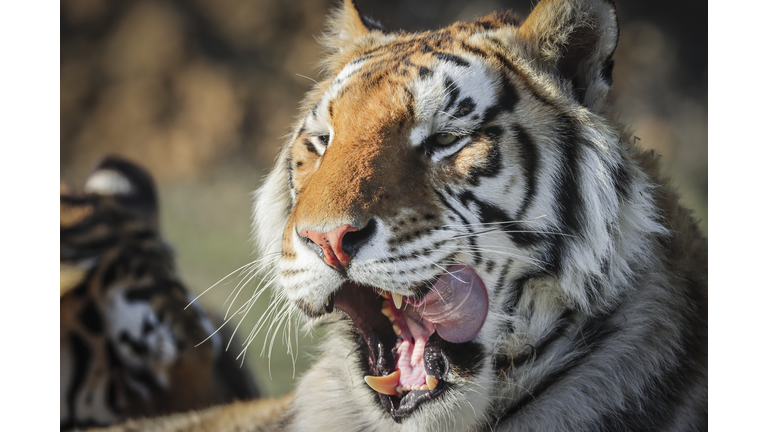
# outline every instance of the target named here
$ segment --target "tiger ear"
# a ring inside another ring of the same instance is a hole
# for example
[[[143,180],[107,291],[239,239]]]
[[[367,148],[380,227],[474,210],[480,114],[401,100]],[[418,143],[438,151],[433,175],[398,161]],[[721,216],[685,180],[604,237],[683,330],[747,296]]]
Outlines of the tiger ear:
[[[87,193],[113,198],[138,216],[143,218],[152,225],[156,225],[158,205],[155,183],[150,173],[140,166],[128,160],[116,155],[109,155],[100,160],[92,170],[85,183],[83,190]]]
[[[541,0],[521,26],[518,33],[529,44],[533,61],[546,71],[555,74],[571,83],[574,96],[583,105],[597,112],[602,111],[605,98],[612,82],[613,54],[618,43],[619,27],[615,4],[610,0]]]
[[[384,31],[379,23],[362,15],[357,6],[355,0],[343,0],[342,4],[331,15],[328,20],[326,32],[322,38],[322,42],[330,51],[330,58],[337,54],[342,54],[354,47],[359,40],[376,32],[380,33]],[[330,63],[334,63],[332,59],[327,59]]]

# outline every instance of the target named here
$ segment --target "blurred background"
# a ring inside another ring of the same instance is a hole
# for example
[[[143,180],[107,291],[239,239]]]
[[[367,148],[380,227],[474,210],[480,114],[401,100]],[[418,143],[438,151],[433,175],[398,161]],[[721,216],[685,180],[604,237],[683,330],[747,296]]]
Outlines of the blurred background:
[[[302,76],[316,78],[320,48],[315,38],[322,30],[327,12],[337,2],[329,0],[62,0],[60,64],[61,178],[73,182],[82,182],[91,166],[105,153],[121,154],[147,167],[158,182],[162,228],[166,239],[175,247],[180,275],[192,290],[200,293],[236,269],[256,259],[250,240],[251,195],[271,167],[282,140],[298,113],[298,101],[314,82]],[[663,165],[706,234],[707,230],[707,8],[696,1],[617,0],[621,29],[611,97],[626,123],[631,124],[640,145],[661,152]],[[533,1],[483,0],[357,0],[360,10],[392,30],[422,31],[460,20],[469,20],[494,10],[511,9],[524,18],[531,9]],[[245,361],[254,369],[263,392],[273,397],[286,393],[307,366],[319,336],[301,335],[292,338],[293,355],[283,341],[280,329],[269,357],[260,355],[265,341],[263,330],[246,351]],[[242,278],[235,274],[203,295],[199,301],[223,317],[227,298]],[[238,338],[243,342],[267,307],[268,293],[255,305],[238,330]],[[235,302],[234,311],[249,297],[258,283],[250,282]]]

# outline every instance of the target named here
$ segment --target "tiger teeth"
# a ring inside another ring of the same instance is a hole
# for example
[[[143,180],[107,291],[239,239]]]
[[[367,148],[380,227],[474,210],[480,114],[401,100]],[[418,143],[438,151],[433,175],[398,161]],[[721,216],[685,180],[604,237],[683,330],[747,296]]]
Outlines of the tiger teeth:
[[[435,376],[427,376],[427,384],[417,385],[419,384],[411,385],[396,386],[395,390],[400,396],[403,392],[418,391],[428,391],[432,390],[437,386],[438,380]]]
[[[383,314],[391,321],[389,322],[394,322],[395,317],[389,304],[390,303],[384,303],[381,310],[382,314]]]
[[[401,372],[399,369],[388,375],[380,377],[378,376],[365,376],[364,380],[371,388],[380,393],[388,395],[398,395],[397,386]]]
[[[326,298],[324,303],[325,307],[328,307],[330,304],[330,297],[329,297],[327,298]]]
[[[392,299],[395,306],[398,310],[401,309],[402,304],[403,300],[403,296],[399,294],[393,293],[392,294]]]
[[[395,316],[391,308],[388,303],[385,303],[381,310],[382,314],[386,316],[390,322],[390,323],[394,323],[395,321]]]
[[[428,390],[433,390],[437,385],[439,380],[435,377],[430,375],[428,375],[426,379],[426,386]]]

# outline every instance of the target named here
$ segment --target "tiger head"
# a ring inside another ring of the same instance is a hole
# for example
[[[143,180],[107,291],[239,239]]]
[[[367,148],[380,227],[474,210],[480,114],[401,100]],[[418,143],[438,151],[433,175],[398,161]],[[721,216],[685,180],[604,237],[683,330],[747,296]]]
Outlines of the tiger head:
[[[363,400],[380,402],[379,414],[405,424],[450,425],[449,421],[482,422],[488,408],[516,390],[503,383],[504,372],[530,360],[532,345],[545,339],[563,313],[597,315],[614,303],[631,278],[631,269],[645,249],[649,235],[663,232],[651,205],[651,186],[635,165],[620,132],[604,112],[618,34],[617,14],[611,1],[542,1],[522,24],[509,13],[490,14],[475,21],[423,33],[386,32],[358,12],[353,1],[347,0],[332,18],[324,41],[329,51],[324,64],[327,76],[305,99],[302,116],[257,195],[254,213],[256,237],[263,255],[277,257],[275,275],[280,296],[303,311],[312,323],[329,323],[345,330],[330,335],[350,350],[338,354],[337,373],[349,378],[345,383]]]

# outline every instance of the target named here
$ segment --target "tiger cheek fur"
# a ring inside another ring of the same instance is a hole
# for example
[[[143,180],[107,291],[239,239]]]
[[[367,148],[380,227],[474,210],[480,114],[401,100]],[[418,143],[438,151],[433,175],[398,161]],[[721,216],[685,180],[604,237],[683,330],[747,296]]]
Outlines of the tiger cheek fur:
[[[509,14],[494,14],[432,32],[413,34],[386,32],[358,14],[354,2],[347,0],[331,19],[325,80],[307,95],[302,116],[255,201],[255,231],[261,252],[276,259],[278,295],[307,315],[310,325],[328,324],[328,338],[316,363],[301,381],[285,423],[289,430],[342,427],[351,430],[617,430],[625,423],[656,430],[706,427],[706,329],[706,296],[706,241],[659,175],[654,159],[633,146],[606,108],[613,53],[619,35],[614,3],[600,0],[543,0],[522,24]],[[669,380],[682,369],[688,380]]]

